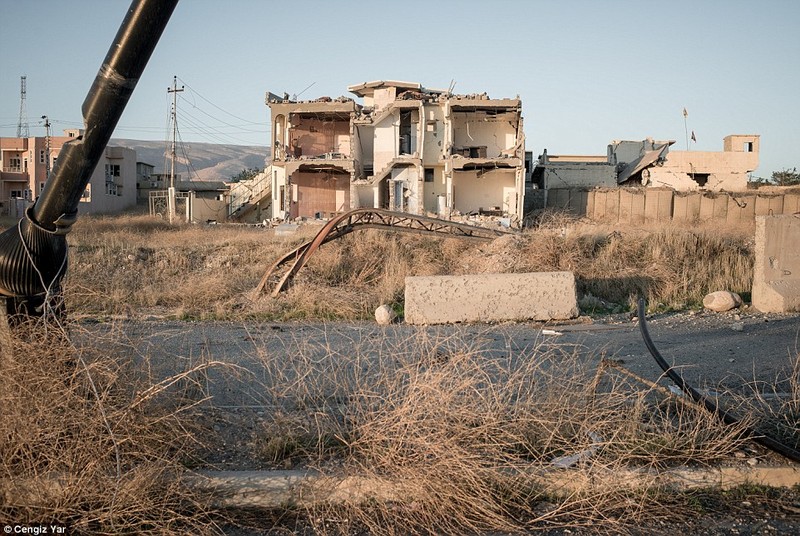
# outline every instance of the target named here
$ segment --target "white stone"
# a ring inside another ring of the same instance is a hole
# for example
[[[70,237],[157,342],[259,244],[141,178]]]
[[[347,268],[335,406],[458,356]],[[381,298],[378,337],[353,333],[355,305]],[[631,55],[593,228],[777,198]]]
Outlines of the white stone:
[[[724,312],[733,309],[742,305],[742,299],[738,294],[727,291],[716,291],[705,296],[703,300],[703,306],[707,309],[718,312]]]
[[[394,310],[388,305],[385,304],[378,307],[375,311],[375,316],[376,322],[380,325],[389,325],[393,322],[396,317]]]

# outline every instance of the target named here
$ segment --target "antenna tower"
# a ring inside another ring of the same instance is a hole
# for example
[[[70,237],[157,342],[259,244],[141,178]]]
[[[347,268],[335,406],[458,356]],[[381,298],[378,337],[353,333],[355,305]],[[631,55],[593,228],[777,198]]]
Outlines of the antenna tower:
[[[26,76],[21,76],[20,91],[20,102],[19,119],[17,127],[17,138],[27,138],[30,136],[29,131],[29,127],[26,106]]]

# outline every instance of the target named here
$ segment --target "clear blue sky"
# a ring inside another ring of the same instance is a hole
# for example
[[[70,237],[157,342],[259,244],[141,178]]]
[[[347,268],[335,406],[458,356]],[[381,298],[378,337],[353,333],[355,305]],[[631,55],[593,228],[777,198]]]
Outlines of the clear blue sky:
[[[478,1],[347,1],[181,0],[119,124],[115,137],[165,140],[168,136],[169,97],[166,90],[175,74],[186,88],[179,101],[179,126],[183,141],[263,145],[269,143],[264,92],[301,94],[301,98],[348,95],[346,86],[370,80],[393,79],[419,82],[428,87],[445,89],[455,80],[455,93],[487,92],[492,98],[522,97],[528,149],[538,156],[545,147],[550,153],[604,154],[607,143],[614,139],[675,139],[675,149],[686,148],[683,109],[688,109],[688,129],[696,133],[695,150],[722,150],[722,138],[730,133],[761,134],[761,165],[755,175],[769,177],[772,171],[800,166],[800,3],[795,0],[591,1],[482,0]],[[45,135],[40,116],[48,115],[56,132],[81,125],[80,106],[130,2],[126,0],[0,0],[0,136],[15,136],[19,110],[19,76],[27,75],[27,109],[31,135]]]

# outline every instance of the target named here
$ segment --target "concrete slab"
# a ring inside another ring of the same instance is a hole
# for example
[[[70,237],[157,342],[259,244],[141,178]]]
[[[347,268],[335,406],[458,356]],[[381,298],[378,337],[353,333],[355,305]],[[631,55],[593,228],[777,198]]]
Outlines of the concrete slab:
[[[783,313],[800,311],[800,237],[800,217],[793,215],[763,216],[756,216],[754,277],[752,291],[752,305],[761,312]]]
[[[455,276],[427,276],[407,277],[405,281],[405,322],[411,324],[442,324],[462,322],[494,322],[536,320],[543,321],[576,318],[579,313],[577,303],[575,279],[573,272],[540,272],[535,273],[501,274],[482,274]]]
[[[326,476],[314,471],[293,470],[289,471],[200,471],[183,476],[184,485],[210,495],[212,504],[219,508],[277,508],[289,505],[311,506],[321,504],[357,503],[373,500],[390,502],[401,497],[408,501],[414,500],[413,492],[400,481],[364,475]],[[800,485],[800,470],[793,465],[751,467],[743,465],[712,468],[693,468],[681,467],[661,471],[645,468],[616,467],[612,469],[598,467],[591,471],[580,468],[554,469],[548,467],[532,468],[528,474],[517,474],[516,479],[524,476],[542,486],[543,491],[558,496],[568,496],[599,489],[634,490],[658,487],[680,491],[694,489],[730,489],[747,484],[776,487],[789,487]]]

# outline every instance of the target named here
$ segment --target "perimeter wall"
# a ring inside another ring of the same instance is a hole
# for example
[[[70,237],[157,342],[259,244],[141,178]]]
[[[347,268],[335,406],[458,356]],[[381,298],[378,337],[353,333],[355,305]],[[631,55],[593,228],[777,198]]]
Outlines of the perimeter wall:
[[[771,190],[765,191],[755,190],[735,193],[698,191],[682,192],[664,188],[597,188],[593,189],[564,189],[534,190],[530,192],[534,208],[549,208],[566,210],[578,216],[613,223],[641,223],[658,221],[699,222],[713,220],[731,223],[754,222],[756,216],[769,215],[792,214],[800,212],[800,189],[794,188],[778,192]]]

